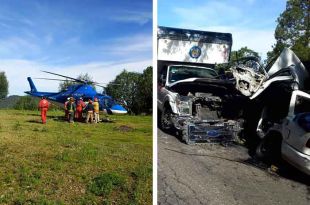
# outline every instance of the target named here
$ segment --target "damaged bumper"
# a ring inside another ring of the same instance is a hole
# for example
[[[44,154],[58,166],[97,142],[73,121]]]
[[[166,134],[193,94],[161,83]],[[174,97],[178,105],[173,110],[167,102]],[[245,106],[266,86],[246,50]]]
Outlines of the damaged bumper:
[[[182,132],[182,136],[184,141],[188,144],[199,142],[223,143],[232,142],[236,140],[238,135],[242,129],[242,121],[227,120],[229,121],[219,120],[208,120],[198,121],[194,119],[189,119],[185,120],[185,118],[181,117],[175,122],[179,123],[174,127],[178,127]]]

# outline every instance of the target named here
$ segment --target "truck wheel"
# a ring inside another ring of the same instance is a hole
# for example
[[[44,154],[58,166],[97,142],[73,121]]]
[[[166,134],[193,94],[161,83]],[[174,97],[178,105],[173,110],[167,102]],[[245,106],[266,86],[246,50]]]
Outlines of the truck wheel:
[[[164,131],[168,131],[172,129],[172,120],[171,122],[172,111],[170,107],[164,107],[163,111],[161,112],[160,119],[160,126]]]

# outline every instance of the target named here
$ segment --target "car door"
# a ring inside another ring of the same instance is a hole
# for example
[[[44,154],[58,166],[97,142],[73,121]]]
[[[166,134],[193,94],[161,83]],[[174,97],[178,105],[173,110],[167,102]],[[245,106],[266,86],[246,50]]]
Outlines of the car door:
[[[310,122],[304,120],[309,120],[310,114],[310,95],[306,93],[299,90],[297,90],[292,92],[292,95],[290,104],[289,113],[286,119],[284,120],[282,129],[283,137],[284,142],[285,142],[297,150],[301,152],[304,152],[305,145],[309,139],[309,136],[305,134],[310,130],[304,126],[309,126],[309,124],[305,125],[305,123],[310,123]]]

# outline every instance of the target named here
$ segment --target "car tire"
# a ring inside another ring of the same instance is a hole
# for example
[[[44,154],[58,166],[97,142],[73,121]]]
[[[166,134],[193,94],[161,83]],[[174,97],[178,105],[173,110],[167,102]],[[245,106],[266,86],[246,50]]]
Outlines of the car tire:
[[[273,162],[279,160],[281,157],[281,138],[278,137],[274,135],[268,135],[263,139],[261,141],[256,148],[256,157],[261,158],[259,159],[267,160]]]

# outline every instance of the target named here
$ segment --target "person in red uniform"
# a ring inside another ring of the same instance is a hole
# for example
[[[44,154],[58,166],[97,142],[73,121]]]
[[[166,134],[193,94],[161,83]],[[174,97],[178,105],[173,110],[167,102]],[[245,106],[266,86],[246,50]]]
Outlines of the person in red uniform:
[[[38,106],[40,111],[41,111],[41,115],[42,123],[45,124],[46,124],[46,117],[49,106],[50,103],[48,102],[44,96],[43,96],[41,100],[40,101]]]
[[[79,121],[82,121],[82,114],[83,110],[85,107],[86,106],[84,102],[82,96],[77,103],[76,109],[76,113],[74,114],[76,114],[75,118]]]

